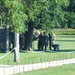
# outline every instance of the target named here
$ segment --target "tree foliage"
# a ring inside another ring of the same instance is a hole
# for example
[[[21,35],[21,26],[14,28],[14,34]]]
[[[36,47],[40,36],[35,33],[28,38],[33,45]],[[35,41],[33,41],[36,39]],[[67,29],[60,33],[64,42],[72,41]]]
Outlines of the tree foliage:
[[[74,24],[75,24],[74,20],[75,8],[74,10],[75,6],[75,0],[61,0],[63,1],[59,0],[12,0],[14,1],[10,0],[0,0],[0,18],[2,18],[3,24],[4,25],[6,25],[6,17],[7,15],[7,20],[10,25],[10,27],[14,30],[18,32],[23,32],[25,30],[25,26],[27,26],[29,22],[33,22],[33,26],[36,28],[48,29],[51,28],[61,28],[66,26],[69,27],[73,27],[71,28],[75,27]]]
[[[4,22],[7,20],[7,21],[9,24],[13,32],[14,31],[19,32],[20,33],[24,31],[25,29],[25,23],[24,23],[27,18],[27,15],[25,14],[24,7],[22,3],[22,0],[2,0],[0,1],[1,5],[2,9],[1,8],[2,17],[4,20]],[[7,15],[7,19],[4,19],[6,18],[6,17]],[[5,25],[7,24],[3,24]]]

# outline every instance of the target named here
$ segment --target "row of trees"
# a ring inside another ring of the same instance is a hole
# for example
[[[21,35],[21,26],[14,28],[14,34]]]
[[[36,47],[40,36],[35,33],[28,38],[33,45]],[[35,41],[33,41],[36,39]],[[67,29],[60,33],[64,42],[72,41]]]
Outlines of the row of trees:
[[[27,34],[26,43],[26,47],[24,48],[29,49],[27,48],[31,47],[32,39],[33,29],[35,28],[39,29],[50,30],[52,28],[75,28],[75,8],[74,10],[75,6],[75,0],[0,0],[0,18],[2,26],[8,27],[7,26],[9,25],[11,27],[11,31],[14,32],[15,32],[15,57],[17,57],[18,55],[18,58],[15,58],[15,61],[19,61],[19,33],[21,34],[21,33],[25,32],[26,28],[28,30]]]

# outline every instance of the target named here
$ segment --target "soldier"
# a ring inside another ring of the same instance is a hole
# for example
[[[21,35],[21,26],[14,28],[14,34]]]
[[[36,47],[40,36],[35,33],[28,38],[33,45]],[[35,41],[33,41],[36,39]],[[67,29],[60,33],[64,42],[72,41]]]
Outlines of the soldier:
[[[48,34],[49,38],[48,37],[49,41],[49,47],[51,51],[52,48],[52,37],[50,33]]]
[[[38,39],[39,37],[38,44],[38,50],[43,50],[43,36],[41,32],[39,36]]]
[[[44,32],[43,41],[43,45],[45,48],[45,50],[47,50],[48,42],[48,35],[47,37],[46,32]]]

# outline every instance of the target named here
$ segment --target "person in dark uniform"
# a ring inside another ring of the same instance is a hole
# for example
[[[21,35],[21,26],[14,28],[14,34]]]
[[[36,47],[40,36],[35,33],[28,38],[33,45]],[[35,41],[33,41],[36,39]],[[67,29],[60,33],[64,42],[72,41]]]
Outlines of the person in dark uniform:
[[[49,36],[48,40],[49,38],[49,47],[51,51],[52,47],[52,36],[49,32],[48,36]]]
[[[38,44],[38,50],[43,50],[43,36],[41,32],[39,36],[38,39],[39,37]]]
[[[48,35],[47,37],[46,32],[44,32],[43,39],[43,45],[45,48],[45,50],[47,50],[48,42]]]

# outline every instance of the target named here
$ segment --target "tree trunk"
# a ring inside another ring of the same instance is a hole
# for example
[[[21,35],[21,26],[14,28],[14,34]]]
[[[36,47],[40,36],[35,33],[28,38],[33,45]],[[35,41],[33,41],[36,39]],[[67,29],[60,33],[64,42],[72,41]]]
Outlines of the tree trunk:
[[[10,25],[6,26],[6,53],[9,52],[9,26]]]
[[[15,47],[14,54],[14,62],[19,62],[20,58],[19,49],[19,33],[14,32],[16,33],[15,34],[14,39],[15,37],[14,42],[14,49]]]
[[[26,32],[25,39],[25,50],[31,50],[32,48],[32,43],[33,31],[33,23],[29,23],[28,27],[28,31]]]
[[[6,26],[7,24],[6,29],[6,52],[9,52],[9,30],[8,19],[7,20],[8,16],[8,8],[6,8],[6,19],[5,17],[6,21]]]

